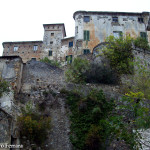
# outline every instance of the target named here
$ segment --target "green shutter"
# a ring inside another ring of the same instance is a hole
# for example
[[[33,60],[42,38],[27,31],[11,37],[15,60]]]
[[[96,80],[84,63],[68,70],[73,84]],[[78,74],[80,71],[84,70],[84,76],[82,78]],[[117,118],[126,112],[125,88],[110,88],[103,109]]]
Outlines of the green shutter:
[[[90,33],[91,32],[87,31],[87,39],[89,42],[90,38]]]
[[[140,32],[140,36],[143,38],[147,39],[147,37],[146,32]]]
[[[86,31],[84,31],[84,40],[86,40]]]
[[[89,41],[90,39],[90,32],[88,30],[84,30],[84,41]]]

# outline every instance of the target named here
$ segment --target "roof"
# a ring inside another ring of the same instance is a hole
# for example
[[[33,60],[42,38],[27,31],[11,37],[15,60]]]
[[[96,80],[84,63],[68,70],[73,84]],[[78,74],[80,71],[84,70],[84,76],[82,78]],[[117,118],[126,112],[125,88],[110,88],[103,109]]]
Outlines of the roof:
[[[64,29],[64,37],[66,37],[66,32],[64,23],[54,23],[52,24],[43,24],[43,27],[48,26],[49,26],[62,25]]]
[[[74,39],[74,35],[73,37],[69,37],[62,39],[62,41],[72,39]]]
[[[2,45],[7,44],[15,44],[28,43],[43,43],[43,41],[10,41],[6,42],[3,42]]]
[[[0,59],[4,59],[7,58],[12,59],[16,58],[23,59],[19,56],[15,55],[13,56],[0,56]]]
[[[133,16],[135,16],[139,15],[137,16],[142,15],[149,15],[149,12],[140,12],[142,13],[138,12],[119,12],[105,11],[76,11],[75,13],[74,11],[73,17],[75,20],[75,16],[80,13],[82,13],[84,15],[90,15],[88,14],[95,15],[124,15],[131,16],[129,15]]]

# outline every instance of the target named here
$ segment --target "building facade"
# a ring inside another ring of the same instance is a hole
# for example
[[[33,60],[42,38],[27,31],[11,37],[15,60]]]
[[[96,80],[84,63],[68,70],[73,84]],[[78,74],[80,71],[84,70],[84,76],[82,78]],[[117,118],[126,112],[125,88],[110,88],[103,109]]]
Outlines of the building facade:
[[[123,12],[107,12],[85,11],[76,11],[73,15],[75,22],[75,36],[73,37],[66,38],[66,32],[64,23],[54,24],[43,24],[44,30],[44,34],[43,41],[34,41],[12,42],[4,42],[3,45],[4,50],[3,52],[3,56],[12,56],[16,55],[21,57],[24,63],[32,59],[40,60],[45,57],[47,57],[52,60],[63,62],[62,64],[66,64],[67,61],[72,62],[72,59],[76,56],[93,52],[93,48],[99,44],[105,41],[108,36],[113,35],[117,37],[128,34],[133,37],[137,37],[140,36],[147,39],[150,44],[150,13],[148,12],[137,13]]]
[[[147,31],[148,24],[150,16],[148,12],[138,13],[115,12],[94,12],[82,11],[78,11],[74,13],[73,17],[75,21],[75,36],[76,50],[77,50],[79,54],[85,54],[91,52],[93,52],[93,48],[97,45],[103,42],[105,42],[106,37],[113,35],[116,37],[122,36],[123,35],[130,34],[131,37],[135,37],[142,36],[142,37],[150,39],[150,36]]]

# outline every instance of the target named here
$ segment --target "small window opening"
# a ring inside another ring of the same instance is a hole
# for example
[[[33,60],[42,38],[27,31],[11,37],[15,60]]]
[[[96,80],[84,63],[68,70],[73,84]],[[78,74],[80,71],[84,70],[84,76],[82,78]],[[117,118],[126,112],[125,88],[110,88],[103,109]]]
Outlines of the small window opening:
[[[54,33],[51,33],[51,36],[54,36]]]
[[[84,22],[90,22],[90,16],[84,16]]]
[[[38,46],[36,45],[34,45],[33,48],[34,51],[37,51],[38,50]]]
[[[69,43],[69,47],[73,47],[73,41],[72,41],[70,42]]]
[[[118,17],[112,17],[112,22],[117,23],[118,21]]]
[[[89,54],[90,52],[90,50],[88,49],[84,49],[84,54]]]
[[[143,23],[144,23],[144,22],[143,18],[138,18],[138,22]]]
[[[67,57],[66,55],[66,60],[70,65],[72,62],[72,55],[68,55]]]
[[[14,46],[14,51],[18,51],[18,46]]]
[[[52,51],[50,49],[49,54],[49,56],[52,56]]]

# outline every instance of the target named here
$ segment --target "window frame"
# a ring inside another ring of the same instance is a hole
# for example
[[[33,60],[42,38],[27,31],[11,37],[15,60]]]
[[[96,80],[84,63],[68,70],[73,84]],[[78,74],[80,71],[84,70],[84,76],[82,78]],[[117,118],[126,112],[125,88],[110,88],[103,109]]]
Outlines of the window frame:
[[[83,18],[84,22],[88,23],[86,22],[90,22],[90,16],[84,16],[84,20]]]
[[[52,50],[49,50],[48,55],[48,56],[52,56]]]
[[[37,51],[38,49],[38,45],[34,45],[33,47],[33,51]]]
[[[69,47],[73,47],[73,41],[70,41],[69,43]]]
[[[140,37],[146,39],[147,39],[147,33],[145,32],[140,32]],[[144,35],[144,36],[143,37],[143,35]]]
[[[51,36],[54,36],[54,33],[52,31]]]
[[[84,41],[90,41],[90,31],[88,30],[84,30],[84,36],[83,34],[84,38]]]
[[[123,32],[121,31],[113,31],[113,35],[115,38],[119,38],[123,36]],[[118,33],[119,37],[115,37],[114,34],[114,33]]]
[[[19,47],[18,46],[14,46],[14,52],[18,51]]]
[[[90,50],[91,49],[84,49],[83,52],[84,55],[92,53],[90,51]]]
[[[67,55],[66,58],[66,62],[70,64],[72,63],[72,61],[73,55]],[[70,59],[70,60],[67,59],[71,58]]]
[[[118,18],[119,17],[115,16],[113,17],[112,18],[112,22],[114,23],[118,23]]]
[[[144,18],[142,17],[138,17],[138,22],[140,23],[144,23]]]

